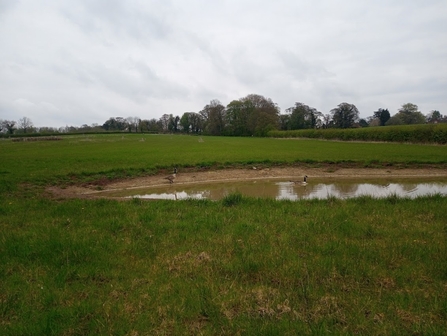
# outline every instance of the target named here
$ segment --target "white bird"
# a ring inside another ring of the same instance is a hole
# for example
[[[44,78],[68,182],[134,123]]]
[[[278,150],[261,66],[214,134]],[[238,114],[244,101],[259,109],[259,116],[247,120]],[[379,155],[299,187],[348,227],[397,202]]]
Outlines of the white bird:
[[[174,168],[174,173],[168,176],[164,177],[164,179],[166,179],[172,184],[176,177],[177,169],[178,168]]]

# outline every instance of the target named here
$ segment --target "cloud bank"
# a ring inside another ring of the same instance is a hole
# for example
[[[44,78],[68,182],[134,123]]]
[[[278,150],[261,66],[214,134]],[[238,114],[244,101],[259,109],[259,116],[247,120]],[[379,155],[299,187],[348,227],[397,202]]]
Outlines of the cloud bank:
[[[297,102],[302,102],[326,114],[341,102],[356,104],[362,117],[370,116],[379,108],[388,108],[393,115],[406,102],[416,103],[423,114],[436,110],[447,115],[447,4],[445,0],[385,1],[320,0],[304,1],[225,0],[221,1],[189,0],[152,0],[148,1],[88,0],[69,1],[63,0],[5,0],[0,3],[0,119],[17,120],[25,115],[37,126],[58,126],[103,123],[110,117],[137,116],[144,119],[159,118],[166,113],[180,116],[186,111],[199,111],[213,99],[219,99],[224,105],[252,93],[261,94],[277,103],[283,112]]]

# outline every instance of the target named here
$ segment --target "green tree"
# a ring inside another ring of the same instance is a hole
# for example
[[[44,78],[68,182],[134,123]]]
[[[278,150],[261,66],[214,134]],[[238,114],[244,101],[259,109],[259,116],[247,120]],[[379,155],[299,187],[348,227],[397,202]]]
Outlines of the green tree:
[[[179,126],[180,118],[179,116],[175,116],[175,117],[171,114],[169,115],[168,126],[168,130],[171,132],[175,133],[179,131]]]
[[[139,131],[141,132],[145,132],[158,133],[162,132],[162,126],[160,121],[154,118],[153,119],[147,120],[140,120],[138,126]]]
[[[149,120],[144,119],[139,121],[138,128],[141,133],[149,131],[148,130],[148,124]]]
[[[157,133],[159,133],[163,132],[163,126],[161,121],[154,118],[151,119],[147,121],[147,130],[150,132]]]
[[[291,128],[291,118],[290,114],[281,114],[279,118],[279,129],[282,130],[290,130]]]
[[[201,112],[200,110],[200,114],[203,118],[204,122],[204,128],[207,134],[218,136],[224,134],[225,126],[225,111],[226,113],[225,107],[221,104],[219,100],[215,99],[210,102],[210,104],[207,104]]]
[[[191,115],[191,124],[192,132],[196,134],[202,133],[203,131],[204,123],[203,118],[199,113],[195,113]]]
[[[198,113],[192,112],[185,112],[180,119],[180,125],[185,133],[193,133],[197,134],[202,132],[203,122],[202,116]]]
[[[443,117],[439,111],[437,110],[433,110],[427,115],[426,119],[428,123],[435,123],[442,122],[443,118]]]
[[[248,111],[248,123],[247,127],[251,135],[262,136],[266,136],[269,131],[273,130],[278,129],[279,125],[279,116],[280,112],[278,106],[270,98],[266,98],[260,95],[255,94],[251,94],[241,99],[242,103],[246,106],[246,110]]]
[[[191,127],[190,114],[193,112],[185,112],[180,119],[180,122],[179,122],[183,132],[185,133],[189,133],[191,131]]]
[[[38,131],[41,134],[46,134],[57,133],[61,133],[59,129],[51,127],[40,127]]]
[[[369,127],[369,124],[367,120],[362,118],[358,121],[358,125],[361,127]]]
[[[108,131],[123,131],[127,129],[128,128],[128,124],[126,120],[124,118],[120,117],[115,118],[111,117],[103,124],[102,128]]]
[[[374,112],[373,117],[379,120],[379,125],[381,126],[385,126],[386,122],[390,119],[390,114],[388,110],[389,109],[385,109],[379,108],[378,110]]]
[[[403,104],[396,115],[402,122],[404,124],[424,124],[425,122],[425,118],[423,114],[419,111],[418,110],[418,106],[414,104],[410,103],[405,103],[407,104]]]
[[[226,134],[236,136],[247,136],[251,135],[250,131],[248,127],[248,121],[251,113],[253,113],[253,108],[248,104],[240,100],[233,100],[227,105],[225,118],[227,127],[226,128]]]
[[[344,102],[340,104],[335,108],[331,110],[333,125],[334,123],[334,127],[341,128],[349,128],[354,127],[355,123],[359,120],[359,111],[355,105]]]
[[[397,114],[393,116],[386,122],[386,126],[393,126],[400,125],[404,125],[404,123],[403,121],[398,114]]]
[[[289,124],[290,129],[303,129],[316,128],[321,126],[322,122],[323,114],[315,109],[306,105],[302,103],[297,102],[294,106],[287,109],[286,112],[290,114],[290,126]]]

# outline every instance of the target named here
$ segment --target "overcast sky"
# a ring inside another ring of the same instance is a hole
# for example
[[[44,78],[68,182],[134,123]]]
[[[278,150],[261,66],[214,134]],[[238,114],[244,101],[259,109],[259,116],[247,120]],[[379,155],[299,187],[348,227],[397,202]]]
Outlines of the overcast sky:
[[[15,120],[28,116],[36,126],[58,127],[67,125],[102,124],[111,117],[137,116],[143,119],[159,118],[166,113],[180,116],[187,111],[198,112],[213,99],[219,99],[223,105],[252,93],[263,95],[277,103],[283,113],[296,102],[302,102],[326,114],[341,102],[355,104],[365,119],[379,108],[388,108],[392,116],[404,104],[410,102],[418,105],[424,115],[435,109],[447,115],[447,0],[274,0],[50,0],[0,0],[0,119]]]

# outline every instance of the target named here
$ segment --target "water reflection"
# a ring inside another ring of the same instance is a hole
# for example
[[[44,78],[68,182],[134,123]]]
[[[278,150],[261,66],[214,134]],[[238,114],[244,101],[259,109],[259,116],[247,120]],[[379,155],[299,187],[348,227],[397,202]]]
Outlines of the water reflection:
[[[195,185],[171,185],[161,188],[135,189],[131,190],[109,191],[97,193],[101,196],[127,198],[160,199],[176,200],[189,199],[203,199],[218,200],[233,192],[239,192],[245,196],[261,198],[274,198],[278,200],[289,200],[310,199],[314,198],[323,199],[330,197],[343,198],[349,198],[362,196],[383,197],[394,195],[413,198],[419,196],[434,194],[447,195],[447,178],[442,181],[428,181],[402,180],[386,181],[380,180],[370,181],[346,180],[330,182],[324,180],[311,182],[304,186],[285,181],[262,181],[214,183]]]
[[[280,191],[276,199],[285,199],[292,200],[318,198],[319,199],[325,199],[330,197],[343,198],[343,199],[364,196],[370,196],[380,198],[387,197],[391,195],[396,195],[402,197],[408,197],[413,198],[419,196],[434,194],[440,194],[447,195],[447,183],[421,183],[417,184],[397,183],[378,184],[366,183],[345,184],[335,183],[329,184],[320,183],[299,188],[287,186],[286,184],[279,184]]]

